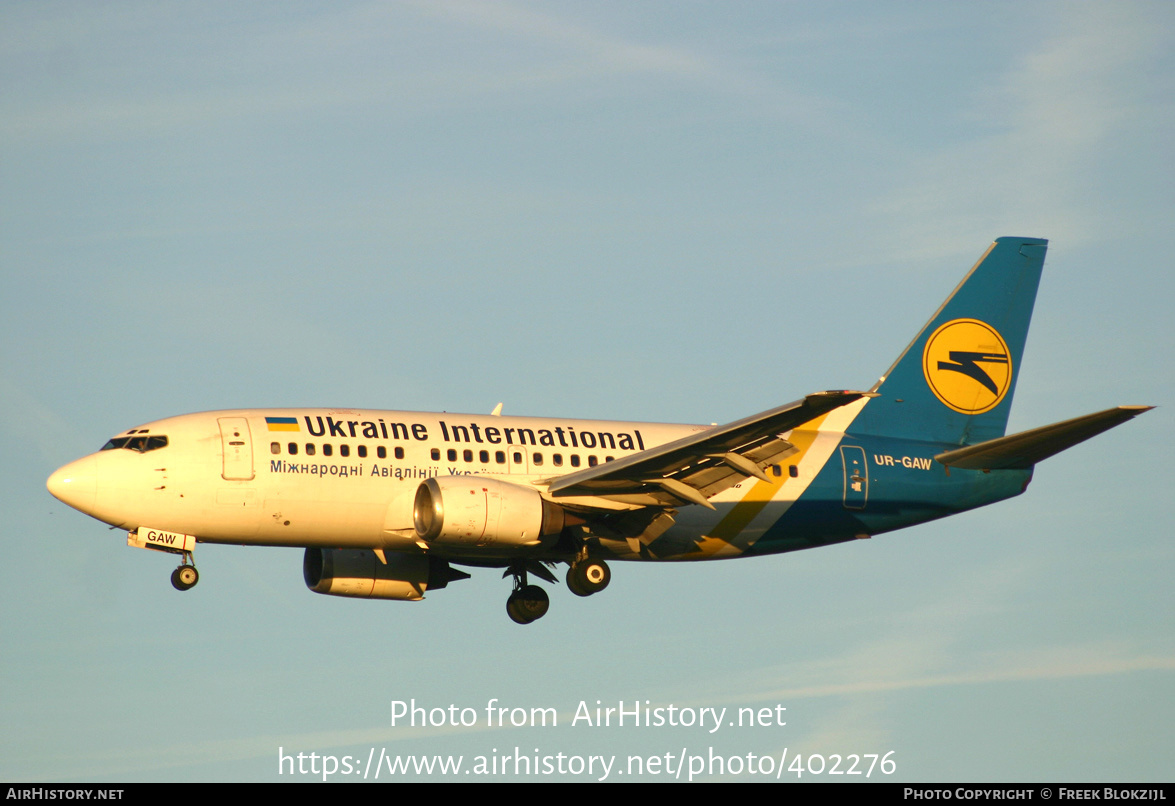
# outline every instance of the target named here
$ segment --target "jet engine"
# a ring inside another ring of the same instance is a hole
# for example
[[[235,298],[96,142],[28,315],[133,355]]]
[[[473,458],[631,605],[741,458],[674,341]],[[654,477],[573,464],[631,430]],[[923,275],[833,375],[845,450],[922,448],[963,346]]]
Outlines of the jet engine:
[[[304,557],[303,572],[307,587],[314,592],[331,595],[364,598],[415,601],[422,599],[426,590],[443,588],[451,581],[468,578],[468,574],[451,568],[448,563],[435,557],[390,553],[386,555],[387,563],[383,563],[373,551],[365,549],[336,549],[306,548]]]
[[[506,547],[515,548],[541,545],[545,538],[557,536],[565,526],[565,514],[563,508],[545,500],[534,489],[487,477],[469,475],[463,476],[431,477],[419,485],[414,502],[414,525],[418,536],[426,542],[461,547]]]

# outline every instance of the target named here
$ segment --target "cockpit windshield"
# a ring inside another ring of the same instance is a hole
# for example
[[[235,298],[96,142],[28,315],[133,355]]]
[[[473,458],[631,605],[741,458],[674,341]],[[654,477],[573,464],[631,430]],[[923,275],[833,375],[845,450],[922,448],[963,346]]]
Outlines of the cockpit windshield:
[[[117,449],[126,449],[144,453],[166,447],[169,439],[164,435],[140,435],[136,436],[117,437],[108,441],[101,449],[103,451]]]

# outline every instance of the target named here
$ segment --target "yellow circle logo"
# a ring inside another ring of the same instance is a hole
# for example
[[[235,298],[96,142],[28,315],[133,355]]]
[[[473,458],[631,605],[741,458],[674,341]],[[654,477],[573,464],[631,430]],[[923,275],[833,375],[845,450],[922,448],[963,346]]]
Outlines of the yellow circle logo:
[[[980,414],[994,408],[1004,397],[1010,386],[1013,372],[1009,349],[999,333],[989,325],[976,319],[957,319],[943,324],[928,338],[923,355],[923,372],[929,387],[943,404],[957,412],[970,415]]]

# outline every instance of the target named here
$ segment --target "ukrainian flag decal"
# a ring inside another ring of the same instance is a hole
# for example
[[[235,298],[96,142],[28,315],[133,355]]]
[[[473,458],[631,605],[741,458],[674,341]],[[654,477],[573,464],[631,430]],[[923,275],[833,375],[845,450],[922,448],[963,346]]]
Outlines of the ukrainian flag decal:
[[[995,328],[977,319],[956,319],[942,325],[928,338],[923,355],[923,372],[929,387],[943,404],[954,411],[968,415],[975,415],[989,411],[999,404],[1011,386],[1013,371],[1009,348]]]
[[[266,417],[265,419],[269,432],[278,431],[290,431],[297,432],[301,430],[296,417]]]

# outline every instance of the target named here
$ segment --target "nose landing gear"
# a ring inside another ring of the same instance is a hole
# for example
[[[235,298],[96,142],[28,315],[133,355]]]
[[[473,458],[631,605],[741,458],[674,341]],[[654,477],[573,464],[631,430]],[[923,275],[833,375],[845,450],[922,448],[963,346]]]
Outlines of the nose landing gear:
[[[183,561],[173,572],[171,576],[171,583],[178,591],[187,591],[196,585],[199,579],[199,575],[197,570],[193,563],[191,552],[184,552]]]

